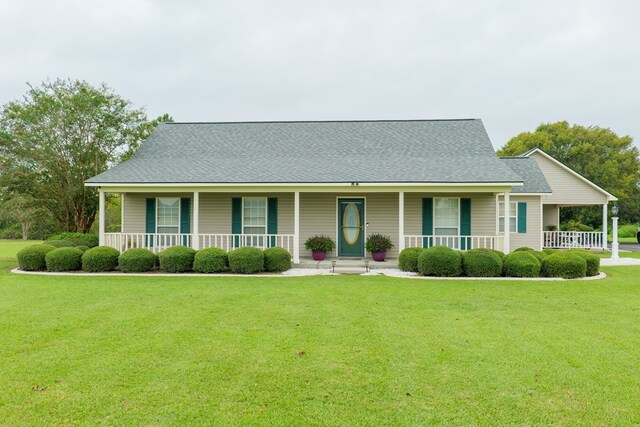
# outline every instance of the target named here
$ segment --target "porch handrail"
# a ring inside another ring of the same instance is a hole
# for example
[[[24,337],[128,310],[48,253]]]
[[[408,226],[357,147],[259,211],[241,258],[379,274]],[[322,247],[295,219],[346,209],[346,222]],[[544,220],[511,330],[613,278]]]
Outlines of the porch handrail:
[[[265,249],[271,247],[281,247],[293,254],[294,234],[200,234],[199,237],[200,248],[218,247],[226,251],[229,251],[240,247],[249,246],[257,247],[261,249]]]
[[[180,233],[105,233],[105,245],[110,246],[122,252],[134,248],[143,248],[151,250],[155,253],[159,252],[169,247],[181,245],[190,247],[192,244],[192,234]]]
[[[504,243],[504,237],[499,235],[489,236],[461,236],[453,235],[449,236],[433,235],[404,235],[405,247],[422,247],[427,248],[440,245],[449,247],[453,249],[465,250],[480,248],[496,249],[502,251]]]
[[[596,248],[594,249],[604,248],[603,232],[594,231],[543,231],[543,247],[548,248],[558,248],[562,249],[569,248],[583,248],[587,249]]]

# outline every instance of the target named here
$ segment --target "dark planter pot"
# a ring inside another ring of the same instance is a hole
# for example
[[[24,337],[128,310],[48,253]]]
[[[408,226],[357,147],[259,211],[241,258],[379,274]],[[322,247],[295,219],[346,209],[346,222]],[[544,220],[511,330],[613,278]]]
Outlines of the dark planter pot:
[[[321,261],[325,259],[326,257],[326,252],[322,251],[312,251],[312,256],[313,260],[317,261]]]
[[[386,251],[381,251],[383,252],[373,252],[371,253],[373,261],[379,261],[377,262],[385,261],[386,255]]]

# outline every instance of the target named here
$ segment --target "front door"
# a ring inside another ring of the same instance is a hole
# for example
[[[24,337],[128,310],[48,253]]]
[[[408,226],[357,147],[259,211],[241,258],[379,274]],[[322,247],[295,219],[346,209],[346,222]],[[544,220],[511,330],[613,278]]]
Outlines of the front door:
[[[365,199],[350,199],[338,199],[338,256],[353,257],[360,257],[364,256],[365,227],[364,219]]]

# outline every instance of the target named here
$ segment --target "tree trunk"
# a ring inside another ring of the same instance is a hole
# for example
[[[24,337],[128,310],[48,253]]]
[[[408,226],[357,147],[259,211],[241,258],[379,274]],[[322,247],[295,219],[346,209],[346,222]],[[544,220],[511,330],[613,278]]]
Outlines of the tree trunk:
[[[29,230],[29,222],[23,222],[22,225],[22,240],[28,240]]]

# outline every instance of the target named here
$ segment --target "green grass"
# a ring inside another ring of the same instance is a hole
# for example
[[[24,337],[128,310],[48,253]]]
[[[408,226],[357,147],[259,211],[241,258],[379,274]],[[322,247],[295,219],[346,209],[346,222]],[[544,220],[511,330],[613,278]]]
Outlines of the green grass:
[[[29,240],[16,240],[0,239],[0,261],[9,261],[15,259],[15,254],[25,247],[29,246],[34,244],[41,243],[41,241]]]
[[[5,273],[16,261],[4,261],[0,275],[0,425],[192,425],[215,424],[409,425],[640,424],[640,267],[605,268],[609,278],[595,281],[546,282],[436,281],[350,276],[293,278],[45,277]]]

